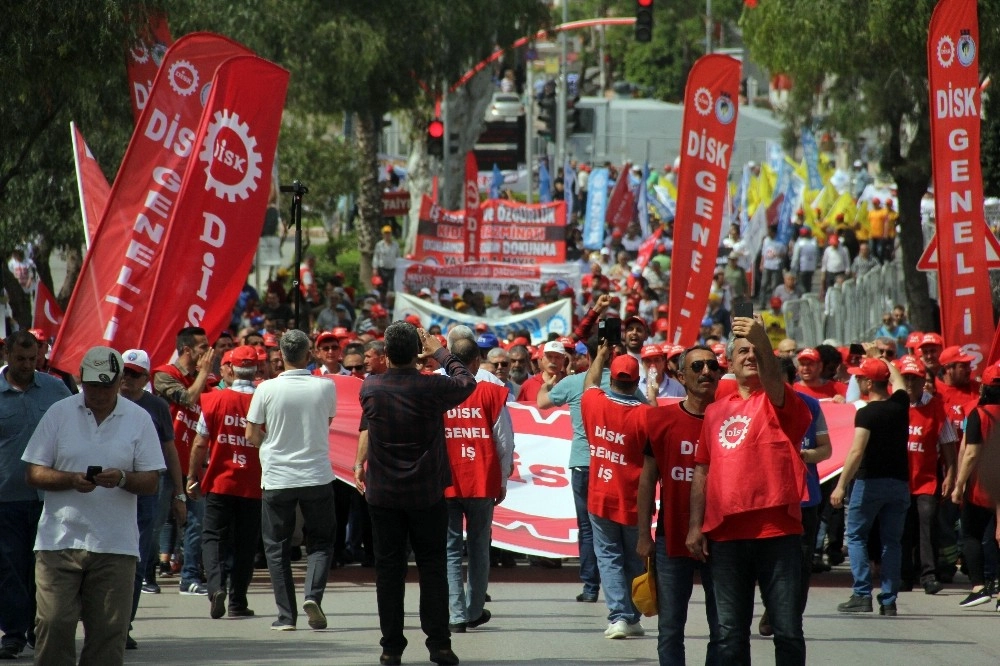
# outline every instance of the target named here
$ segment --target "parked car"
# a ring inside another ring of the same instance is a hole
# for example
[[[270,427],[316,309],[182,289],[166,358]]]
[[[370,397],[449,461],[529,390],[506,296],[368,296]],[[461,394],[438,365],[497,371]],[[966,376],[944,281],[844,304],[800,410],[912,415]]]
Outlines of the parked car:
[[[490,103],[485,112],[485,122],[516,122],[519,117],[525,115],[525,110],[520,98],[516,93],[495,92],[493,95]]]

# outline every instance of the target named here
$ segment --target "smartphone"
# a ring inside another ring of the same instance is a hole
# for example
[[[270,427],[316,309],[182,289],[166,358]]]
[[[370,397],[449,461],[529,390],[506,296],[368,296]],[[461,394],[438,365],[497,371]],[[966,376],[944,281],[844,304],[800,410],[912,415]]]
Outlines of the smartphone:
[[[611,346],[616,345],[621,343],[621,318],[613,317],[600,321],[598,327],[598,336],[600,341],[607,341]]]
[[[86,472],[85,477],[90,483],[95,483],[94,477],[98,474],[102,473],[103,469],[101,466],[88,466]]]
[[[742,301],[734,304],[733,309],[733,317],[740,317],[753,318],[754,313],[753,310],[753,305],[752,301]]]

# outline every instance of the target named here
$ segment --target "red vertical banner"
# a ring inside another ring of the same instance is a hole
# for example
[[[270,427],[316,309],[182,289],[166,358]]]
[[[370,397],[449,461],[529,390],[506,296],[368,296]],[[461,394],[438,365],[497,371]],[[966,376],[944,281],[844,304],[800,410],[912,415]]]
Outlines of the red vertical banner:
[[[728,56],[713,54],[700,58],[693,66],[686,85],[682,131],[682,154],[677,186],[678,194],[674,226],[670,293],[669,338],[676,344],[692,344],[697,338],[699,326],[707,307],[708,296],[718,253],[727,191],[727,180],[736,128],[740,74],[740,62]]]
[[[478,165],[474,153],[470,150],[466,156],[463,198],[467,227],[465,261],[479,261],[479,226],[481,218],[479,214],[480,201],[478,183]]]
[[[74,150],[74,158],[82,213],[86,247],[90,246],[106,207],[111,188],[104,174],[75,123],[71,122],[71,131]]]
[[[992,308],[988,281],[986,228],[980,157],[980,119],[981,97],[978,63],[979,37],[976,0],[940,0],[932,16],[927,43],[932,147],[932,167],[937,227],[942,334],[947,345],[960,345],[965,353],[974,357],[974,368],[980,366],[993,335]]]
[[[614,186],[609,196],[606,212],[606,222],[612,232],[617,230],[624,234],[628,225],[634,217],[635,205],[634,196],[628,185],[628,176],[631,165],[626,162],[622,167]]]
[[[63,317],[63,312],[53,295],[43,281],[38,281],[32,328],[43,331],[46,338],[51,340],[56,336]]]
[[[417,260],[435,264],[446,265],[465,263],[466,239],[466,211],[449,211],[441,208],[429,197],[425,195],[421,201],[414,256]]]
[[[163,14],[154,14],[141,37],[127,52],[126,67],[129,89],[129,94],[132,105],[134,121],[138,125],[141,114],[148,101],[157,72],[167,50],[173,44],[166,18]]]

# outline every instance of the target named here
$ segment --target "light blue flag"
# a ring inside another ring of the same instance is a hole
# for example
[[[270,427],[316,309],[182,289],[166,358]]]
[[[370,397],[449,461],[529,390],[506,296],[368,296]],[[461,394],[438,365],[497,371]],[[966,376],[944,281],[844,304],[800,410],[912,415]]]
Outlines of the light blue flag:
[[[503,176],[500,169],[496,163],[494,163],[492,171],[492,182],[490,187],[489,198],[492,199],[499,199],[503,182]]]
[[[605,231],[605,220],[608,198],[609,170],[604,167],[593,169],[588,180],[588,195],[583,236],[584,247],[589,250],[598,250],[603,246]]]
[[[676,213],[676,203],[668,191],[662,186],[656,185],[652,188],[654,196],[650,197],[647,196],[648,201],[652,204],[662,222],[669,222],[675,219]]]
[[[642,177],[638,186],[638,190],[636,200],[638,219],[640,226],[642,238],[648,238],[651,232],[649,222],[647,181],[649,173],[649,168],[648,163],[643,166]]]
[[[744,164],[741,177],[737,199],[739,206],[740,235],[743,236],[749,222],[748,203],[748,196],[750,181],[751,170],[749,164]]]
[[[811,130],[805,128],[802,130],[801,139],[803,153],[806,164],[809,182],[809,189],[814,190],[820,190],[823,186],[818,164],[819,150],[815,137]]]
[[[539,166],[539,201],[542,203],[549,203],[552,201],[551,190],[551,181],[548,169],[544,161]]]
[[[569,159],[566,159],[564,165],[564,196],[566,207],[566,222],[570,223],[574,209],[576,189],[576,176],[575,172],[572,168]]]

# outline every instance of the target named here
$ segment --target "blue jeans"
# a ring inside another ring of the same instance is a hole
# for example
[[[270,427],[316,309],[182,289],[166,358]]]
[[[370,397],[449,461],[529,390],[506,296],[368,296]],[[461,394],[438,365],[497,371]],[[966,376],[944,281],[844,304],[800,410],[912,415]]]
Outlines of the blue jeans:
[[[632,600],[631,589],[633,579],[644,572],[644,564],[636,551],[638,531],[636,526],[628,526],[591,514],[590,515],[594,538],[594,549],[600,574],[604,587],[605,602],[609,610],[608,618],[609,624],[624,619],[630,624],[638,622],[641,617]]]
[[[0,502],[0,582],[0,629],[3,633],[2,644],[22,648],[26,645],[29,635],[33,635],[34,621],[36,613],[35,577],[34,573],[35,563],[33,549],[37,526],[42,510],[42,501],[20,501]]]
[[[184,528],[183,541],[184,557],[180,584],[182,588],[194,583],[202,583],[201,563],[202,559],[202,533],[205,505],[205,498],[195,501],[189,497],[186,503],[187,509],[187,521]]]
[[[854,579],[853,594],[860,596],[872,597],[872,582],[867,547],[868,538],[874,519],[879,518],[882,547],[880,604],[890,604],[895,602],[900,585],[902,552],[901,541],[910,498],[908,482],[896,479],[855,479],[847,511],[846,537],[852,573]]]
[[[136,563],[133,590],[133,599],[130,619],[134,621],[141,594],[141,588],[144,577],[147,559],[155,548],[156,536],[155,525],[159,501],[158,493],[150,495],[141,495],[137,497],[137,523],[139,531],[139,557]]]
[[[718,620],[711,569],[705,564],[689,557],[671,557],[667,555],[664,537],[658,536],[656,544],[657,595],[659,608],[657,649],[660,666],[685,665],[684,632],[694,580],[694,571],[699,570],[705,597],[705,607],[709,628],[709,642],[705,664],[712,665],[719,664],[719,643]]]
[[[601,579],[594,550],[593,532],[587,505],[589,482],[589,467],[573,467],[571,471],[572,488],[577,519],[580,568],[580,577],[583,584],[583,593],[597,595],[600,589]]]
[[[482,616],[489,574],[491,530],[494,502],[492,498],[448,498],[446,502],[448,510],[447,559],[450,623],[455,624],[477,620]],[[465,588],[462,569],[463,542],[468,553],[468,592]],[[467,537],[463,541],[463,521]]]
[[[719,659],[729,666],[750,664],[750,633],[755,594],[755,584],[759,584],[761,592],[774,632],[775,663],[779,666],[806,664],[806,650],[802,627],[802,613],[800,609],[801,564],[801,534],[770,538],[724,541],[712,541],[709,546],[709,562],[713,582],[718,615],[720,642]]]

